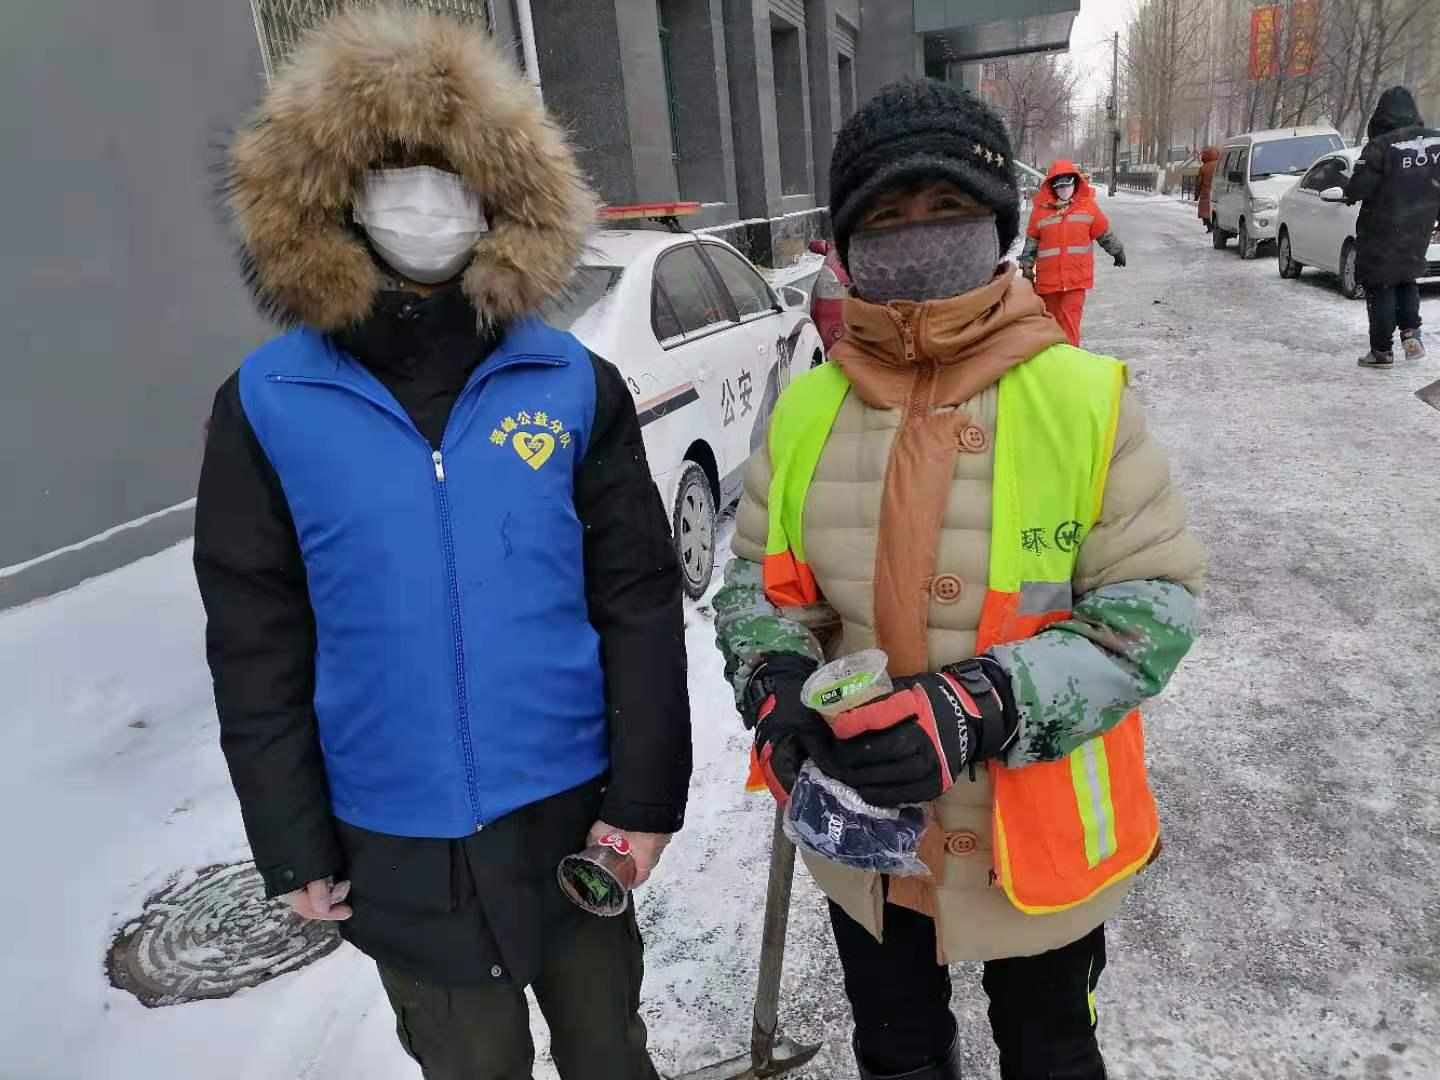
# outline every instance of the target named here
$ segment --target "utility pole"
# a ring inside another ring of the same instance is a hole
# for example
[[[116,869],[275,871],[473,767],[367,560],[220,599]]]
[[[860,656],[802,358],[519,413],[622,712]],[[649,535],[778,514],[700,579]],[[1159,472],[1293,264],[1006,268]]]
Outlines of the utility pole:
[[[1118,99],[1118,44],[1119,34],[1116,30],[1112,40],[1112,84],[1109,111],[1111,126],[1110,174],[1109,195],[1115,197],[1117,190],[1118,149],[1120,138]]]

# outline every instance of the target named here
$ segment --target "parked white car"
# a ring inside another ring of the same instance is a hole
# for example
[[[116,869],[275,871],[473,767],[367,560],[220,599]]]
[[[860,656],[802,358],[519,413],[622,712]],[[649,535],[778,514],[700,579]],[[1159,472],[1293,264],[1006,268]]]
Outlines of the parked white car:
[[[1215,248],[1223,249],[1230,238],[1235,236],[1242,259],[1255,259],[1261,243],[1277,239],[1278,231],[1278,202],[1320,156],[1343,148],[1345,142],[1334,128],[1314,126],[1252,132],[1230,139],[1224,147],[1214,175],[1211,198],[1212,212],[1212,241]]]
[[[1347,206],[1343,200],[1343,189],[1350,179],[1361,149],[1354,148],[1327,155],[1314,163],[1299,183],[1282,197],[1279,204],[1277,258],[1280,276],[1297,279],[1305,266],[1339,275],[1342,294],[1351,299],[1363,297],[1363,287],[1355,276],[1355,235],[1359,206]],[[1429,277],[1440,277],[1440,230],[1432,235],[1427,255]]]
[[[802,290],[785,286],[777,293],[736,249],[717,239],[692,233],[605,229],[595,234],[569,297],[543,314],[552,325],[571,331],[589,349],[618,366],[634,395],[649,463],[662,497],[669,507],[687,595],[699,599],[712,580],[717,512],[739,498],[744,462],[763,437],[774,404],[792,376],[824,360],[823,344],[808,314],[810,297]]]

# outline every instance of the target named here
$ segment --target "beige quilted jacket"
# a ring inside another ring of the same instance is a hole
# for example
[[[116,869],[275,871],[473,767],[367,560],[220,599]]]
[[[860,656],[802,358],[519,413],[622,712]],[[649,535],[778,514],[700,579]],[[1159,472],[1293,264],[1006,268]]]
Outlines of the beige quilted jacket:
[[[1095,732],[1077,734],[1079,740],[1101,732],[1163,684],[1193,634],[1193,607],[1186,610],[1203,574],[1204,551],[1185,529],[1184,511],[1162,448],[1148,432],[1140,405],[1125,392],[1101,517],[1082,544],[1075,574],[1076,619],[1027,642],[991,651],[1008,670],[1031,664],[1039,686],[1094,681],[1092,699],[1108,701],[1109,713],[1097,707]],[[804,510],[804,550],[825,602],[820,610],[775,612],[775,618],[807,624],[829,659],[876,644],[876,575],[887,474],[904,411],[867,405],[856,383],[842,406],[816,469]],[[1131,888],[1132,878],[1069,911],[1037,917],[1021,913],[992,881],[991,784],[984,768],[954,786],[935,806],[945,839],[944,868],[927,900],[920,903],[902,878],[891,883],[891,899],[936,916],[941,960],[979,960],[1040,953],[1075,941],[1111,915]],[[934,564],[914,587],[928,588],[928,670],[972,656],[987,583],[991,514],[991,487],[998,390],[993,381],[963,401],[930,408],[931,421],[954,427],[958,446],[934,551]],[[717,625],[732,675],[744,678],[746,645],[732,625],[757,636],[755,587],[765,552],[771,472],[768,447],[761,447],[747,465],[726,587],[717,598]],[[1131,597],[1152,588],[1167,627],[1184,641],[1155,662],[1103,628],[1106,597]],[[883,893],[879,877],[809,855],[805,861],[820,888],[877,937],[881,937]],[[1074,745],[1045,746],[1044,701],[1026,707],[1027,726],[1006,764],[1064,756]],[[1133,687],[1124,674],[1131,668],[1151,671]],[[856,369],[853,354],[845,365],[848,375]]]

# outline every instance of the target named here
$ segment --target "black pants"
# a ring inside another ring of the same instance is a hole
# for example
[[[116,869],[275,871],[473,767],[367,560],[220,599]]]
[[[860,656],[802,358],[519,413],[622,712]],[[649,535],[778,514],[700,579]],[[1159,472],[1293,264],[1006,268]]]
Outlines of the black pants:
[[[552,1056],[562,1080],[659,1080],[646,1049],[646,1028],[638,1013],[643,967],[642,944],[632,911],[615,918],[590,917],[566,940],[546,949],[541,971],[532,988],[550,1029]],[[534,1055],[528,1004],[523,988],[504,980],[486,986],[446,987],[422,982],[381,964],[381,979],[396,1015],[398,1036],[406,1051],[420,1064],[425,1080],[531,1080]]]
[[[855,1048],[867,1068],[878,1075],[902,1074],[943,1058],[954,1040],[958,1024],[950,1008],[951,986],[949,970],[935,963],[936,949],[934,920],[888,902],[884,907],[884,943],[880,943],[832,902],[830,913],[855,1022]],[[1103,925],[1075,943],[1041,955],[986,962],[982,982],[990,1001],[989,1014],[992,1034],[999,1050],[1002,1080],[1105,1080],[1105,1069],[1095,1036],[1094,991],[1105,965],[1105,938]]]
[[[1371,348],[1375,353],[1392,352],[1394,335],[1397,327],[1402,331],[1418,331],[1421,325],[1419,288],[1416,282],[1411,281],[1392,285],[1366,286],[1366,299],[1369,322]]]

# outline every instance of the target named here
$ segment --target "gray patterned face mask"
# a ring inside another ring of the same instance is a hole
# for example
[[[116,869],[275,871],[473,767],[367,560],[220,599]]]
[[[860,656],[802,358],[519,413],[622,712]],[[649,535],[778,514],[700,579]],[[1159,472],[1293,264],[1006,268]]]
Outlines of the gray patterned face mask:
[[[948,299],[980,287],[993,279],[1000,258],[996,220],[993,215],[910,223],[854,232],[849,245],[848,266],[857,294],[866,301],[881,304],[894,300],[924,301]]]

